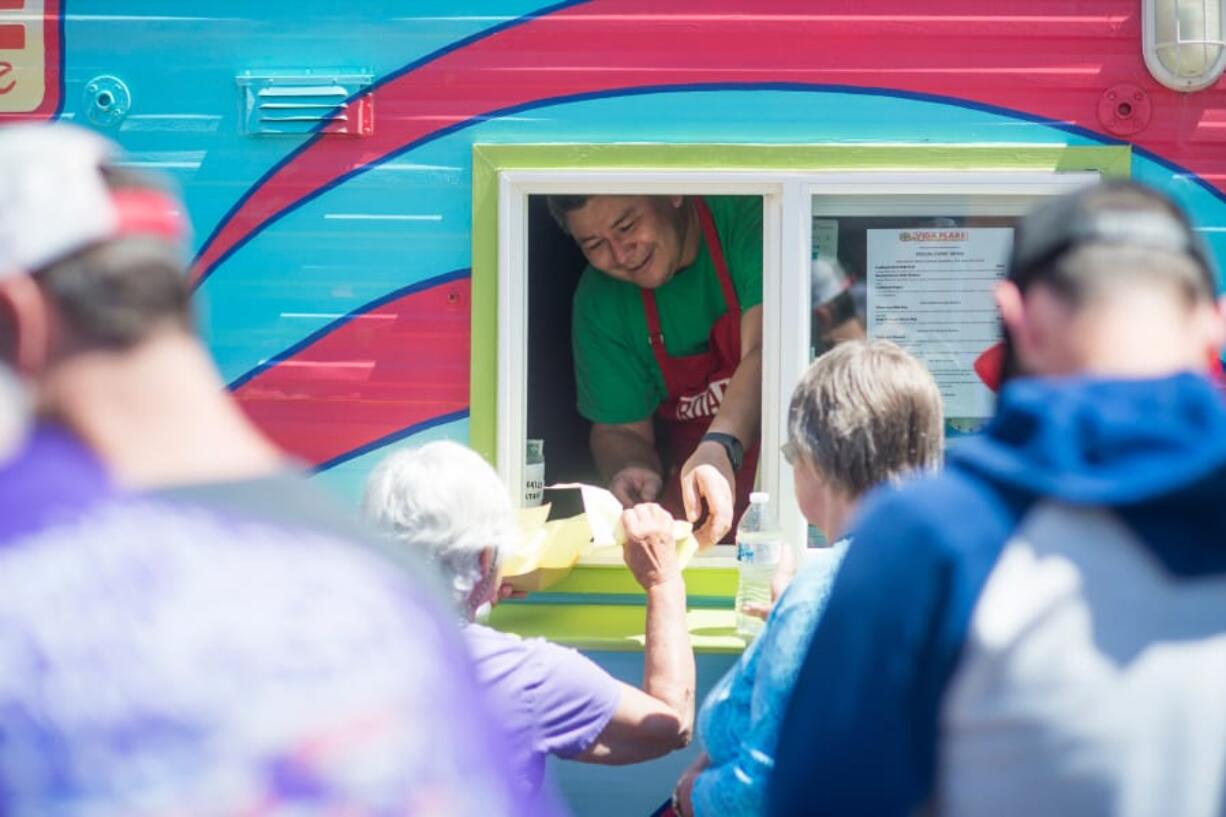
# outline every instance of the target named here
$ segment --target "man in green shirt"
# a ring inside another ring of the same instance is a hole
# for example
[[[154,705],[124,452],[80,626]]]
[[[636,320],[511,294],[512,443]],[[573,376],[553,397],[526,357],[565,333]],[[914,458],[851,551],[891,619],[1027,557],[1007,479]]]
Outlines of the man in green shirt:
[[[762,312],[762,201],[760,197],[600,196],[550,196],[549,207],[557,222],[575,239],[588,261],[574,298],[573,343],[580,414],[592,421],[591,446],[594,458],[614,494],[626,505],[657,500],[673,513],[698,524],[697,537],[704,546],[723,540],[746,504],[755,477],[760,421]]]

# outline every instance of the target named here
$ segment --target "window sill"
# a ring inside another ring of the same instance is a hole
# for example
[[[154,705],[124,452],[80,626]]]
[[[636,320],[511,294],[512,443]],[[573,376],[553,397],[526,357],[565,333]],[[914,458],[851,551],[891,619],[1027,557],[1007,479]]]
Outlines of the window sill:
[[[623,564],[580,563],[566,578],[548,590],[498,605],[491,613],[489,626],[525,637],[543,637],[560,644],[587,650],[630,652],[642,651],[644,644],[644,593]],[[740,653],[746,645],[735,629],[734,601],[737,583],[735,560],[724,556],[706,556],[698,559],[683,572],[687,590],[687,623],[694,650],[699,653]]]

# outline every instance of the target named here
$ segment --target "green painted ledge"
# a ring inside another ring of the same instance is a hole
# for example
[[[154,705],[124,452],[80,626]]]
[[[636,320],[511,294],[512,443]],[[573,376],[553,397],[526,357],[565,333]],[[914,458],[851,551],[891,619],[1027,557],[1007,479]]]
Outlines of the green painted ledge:
[[[645,609],[641,606],[586,604],[553,606],[548,605],[501,604],[491,614],[490,626],[526,637],[540,636],[554,642],[584,650],[626,652],[642,652],[644,645]],[[736,634],[734,610],[692,609],[687,612],[687,622],[694,652],[736,654],[744,649],[744,641]]]
[[[555,642],[587,650],[620,651],[642,651],[644,643],[645,609],[643,592],[624,565],[581,565],[559,583],[526,599],[504,602],[493,609],[489,626],[526,637],[543,637]],[[684,572],[688,603],[687,620],[695,652],[738,653],[744,649],[744,642],[735,632],[734,601],[738,576],[733,559],[719,557],[700,558]]]

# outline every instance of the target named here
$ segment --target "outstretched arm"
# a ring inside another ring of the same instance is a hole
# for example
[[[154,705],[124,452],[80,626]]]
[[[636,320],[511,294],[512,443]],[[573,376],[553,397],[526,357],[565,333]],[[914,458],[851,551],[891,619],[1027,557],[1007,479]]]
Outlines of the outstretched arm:
[[[689,744],[694,716],[695,665],[685,618],[686,608],[685,588],[676,556],[672,517],[659,506],[647,504],[635,507],[623,513],[622,522],[628,540],[624,548],[625,561],[646,594],[646,641],[644,653],[644,677],[642,689],[622,684],[620,701],[614,715],[597,739],[578,759],[593,763],[626,764],[655,758]]]

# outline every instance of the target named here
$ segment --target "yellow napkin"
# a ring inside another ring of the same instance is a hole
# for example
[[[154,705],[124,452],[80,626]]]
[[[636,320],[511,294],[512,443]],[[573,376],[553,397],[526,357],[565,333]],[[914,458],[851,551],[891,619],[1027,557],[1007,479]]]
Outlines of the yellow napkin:
[[[626,538],[620,519],[623,510],[620,502],[608,490],[579,483],[553,485],[549,488],[575,488],[580,490],[585,513],[562,520],[547,521],[550,505],[520,509],[519,516],[522,538],[522,547],[506,561],[502,568],[503,579],[518,591],[538,591],[554,584],[566,576],[581,557],[595,548],[624,545]],[[674,521],[674,532],[680,565],[684,568],[698,548],[690,522]]]

